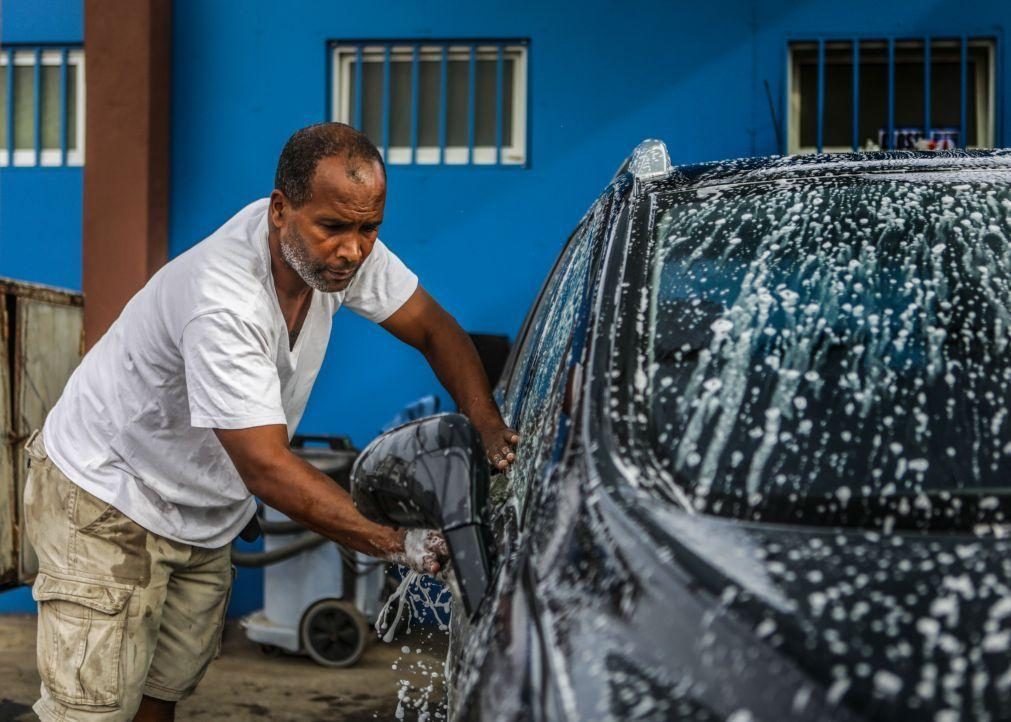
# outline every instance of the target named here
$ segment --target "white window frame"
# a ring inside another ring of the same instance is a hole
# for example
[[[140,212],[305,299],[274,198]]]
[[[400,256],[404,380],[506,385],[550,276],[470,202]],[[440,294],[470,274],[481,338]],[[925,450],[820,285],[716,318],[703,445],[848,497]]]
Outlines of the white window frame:
[[[73,166],[78,167],[84,164],[85,87],[84,78],[85,67],[83,50],[77,49],[67,50],[67,72],[77,72],[76,97],[77,108],[76,149],[67,149],[65,162],[61,162],[62,148],[39,148],[41,157],[37,158],[35,149],[14,149],[13,167],[43,166],[48,167]],[[40,53],[39,66],[61,66],[63,50],[58,49],[45,49]],[[30,50],[14,50],[13,55],[14,66],[35,66],[35,49]],[[9,149],[5,147],[0,149],[0,167],[10,166]],[[7,73],[8,52],[0,52],[0,72]],[[13,143],[14,127],[9,127],[8,131],[10,142]],[[0,112],[7,114],[7,107],[2,107]],[[14,92],[13,88],[7,88],[9,94]],[[41,132],[41,128],[35,128],[36,133]]]
[[[501,160],[496,158],[496,146],[474,145],[472,163],[476,165],[522,165],[526,164],[527,110],[527,48],[519,43],[502,45],[503,57],[513,60],[512,115],[513,143],[507,145],[504,138],[501,150]],[[352,85],[351,71],[357,56],[357,45],[336,45],[332,53],[332,119],[352,125],[350,92]],[[418,62],[441,62],[443,47],[448,61],[470,60],[470,45],[425,45],[418,45]],[[391,62],[412,62],[414,45],[363,45],[361,49],[363,62],[384,62],[384,52],[389,48]],[[395,165],[412,164],[410,146],[391,146],[387,149],[376,143],[386,162]],[[468,165],[468,146],[447,145],[443,150],[442,163],[446,165]],[[434,165],[440,163],[440,147],[417,145],[413,165]],[[475,60],[496,60],[498,55],[498,46],[478,45],[474,46]],[[383,108],[383,113],[389,113],[389,108]]]
[[[976,66],[976,97],[967,97],[967,103],[976,102],[976,132],[977,144],[965,147],[969,149],[993,148],[996,136],[996,41],[989,38],[968,38],[968,47],[983,47],[986,51],[986,64]],[[795,51],[810,52],[812,46],[817,47],[817,40],[806,41],[797,39],[788,45],[787,84],[789,91],[789,106],[787,130],[787,154],[808,154],[817,152],[816,146],[800,146],[801,97],[799,78],[799,61]],[[895,39],[895,48],[905,46],[923,49],[923,39]],[[949,44],[956,49],[960,46],[960,40],[939,37],[932,39],[932,47]],[[849,153],[853,150],[851,146],[826,146],[822,147],[824,153]],[[881,42],[883,47],[887,47],[887,40],[869,37],[856,39],[862,43]],[[851,38],[841,38],[826,39],[826,44],[837,42],[853,42]]]

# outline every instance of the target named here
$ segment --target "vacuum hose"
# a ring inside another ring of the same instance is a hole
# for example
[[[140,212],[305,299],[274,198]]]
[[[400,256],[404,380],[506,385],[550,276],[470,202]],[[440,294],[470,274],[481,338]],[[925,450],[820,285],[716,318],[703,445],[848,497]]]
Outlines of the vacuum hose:
[[[329,541],[327,538],[313,532],[307,532],[297,538],[292,543],[280,548],[259,552],[249,552],[239,551],[233,545],[231,558],[234,565],[245,567],[264,567],[293,557],[303,552],[316,548]]]
[[[261,517],[258,521],[260,529],[263,534],[284,535],[297,534],[305,531],[305,527],[294,521],[267,521]]]
[[[329,541],[326,537],[307,530],[300,524],[291,520],[277,521],[264,519],[264,505],[258,504],[257,514],[239,537],[250,543],[261,535],[298,536],[284,546],[266,551],[242,551],[232,544],[232,563],[238,566],[260,568],[281,562],[321,546]],[[348,437],[296,435],[291,441],[292,449],[312,463],[312,458],[323,458],[324,466],[318,468],[346,488],[348,484],[347,476],[357,452]],[[342,557],[352,570],[360,573],[354,556],[339,546]],[[306,447],[306,442],[324,442],[326,450]],[[383,562],[363,566],[369,569]]]

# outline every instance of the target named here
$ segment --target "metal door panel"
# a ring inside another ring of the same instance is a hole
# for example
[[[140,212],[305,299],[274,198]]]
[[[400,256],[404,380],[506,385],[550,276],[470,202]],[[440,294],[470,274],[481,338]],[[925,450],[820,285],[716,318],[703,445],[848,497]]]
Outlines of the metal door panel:
[[[24,444],[33,430],[40,427],[81,357],[83,350],[83,297],[77,293],[0,278],[0,590],[32,581],[37,571],[37,558],[24,537],[21,504],[27,474]]]
[[[83,321],[81,308],[20,297],[16,306],[17,316],[16,326],[18,334],[15,346],[14,382],[17,438],[24,439],[35,429],[41,428],[46,416],[61,394],[66,383],[80,359]],[[20,538],[20,577],[22,581],[29,581],[38,572],[38,559],[26,539]],[[27,464],[23,443],[18,443],[13,450],[17,495],[20,505],[26,480]]]
[[[8,321],[6,297],[0,293],[0,436],[0,517],[0,590],[17,584],[17,566],[14,525],[17,495],[15,489],[14,470],[12,460],[12,448],[8,440],[14,437],[12,425],[10,389],[11,385],[11,367],[9,355],[11,329]]]

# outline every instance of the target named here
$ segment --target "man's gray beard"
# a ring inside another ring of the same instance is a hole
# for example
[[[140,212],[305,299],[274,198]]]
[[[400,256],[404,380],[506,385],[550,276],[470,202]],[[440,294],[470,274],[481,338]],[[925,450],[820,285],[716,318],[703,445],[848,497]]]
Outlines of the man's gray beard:
[[[308,257],[304,241],[296,232],[292,231],[290,238],[286,240],[283,235],[280,240],[280,251],[283,259],[300,277],[309,287],[322,292],[333,292],[331,285],[323,276],[325,266],[312,262]]]

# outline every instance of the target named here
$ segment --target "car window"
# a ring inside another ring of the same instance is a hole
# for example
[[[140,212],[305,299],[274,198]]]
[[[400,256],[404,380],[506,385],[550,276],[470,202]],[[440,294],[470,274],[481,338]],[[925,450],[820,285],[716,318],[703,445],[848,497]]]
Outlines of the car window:
[[[796,518],[797,510],[811,510],[811,518],[832,522],[893,498],[913,511],[954,495],[996,499],[1011,494],[1011,424],[1005,420],[1011,403],[1011,189],[1007,176],[968,183],[912,175],[901,178],[862,178],[810,184],[752,186],[707,197],[675,193],[658,199],[654,225],[656,252],[651,271],[650,350],[646,370],[653,449],[700,510],[766,520]]]
[[[594,244],[606,207],[601,201],[572,235],[538,301],[536,309],[527,324],[526,333],[517,354],[511,380],[504,399],[504,408],[513,425],[522,434],[516,462],[510,474],[512,490],[521,510],[528,495],[532,482],[551,459],[555,450],[556,431],[562,419],[565,389],[573,342],[581,318],[585,322],[590,288],[589,282]]]

